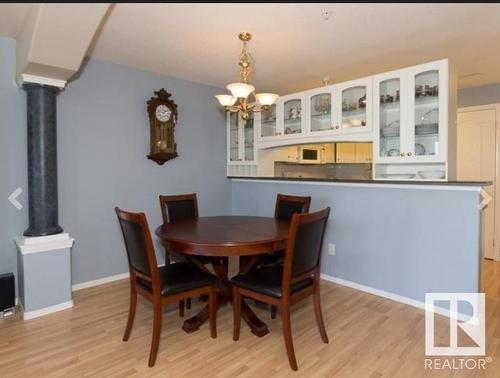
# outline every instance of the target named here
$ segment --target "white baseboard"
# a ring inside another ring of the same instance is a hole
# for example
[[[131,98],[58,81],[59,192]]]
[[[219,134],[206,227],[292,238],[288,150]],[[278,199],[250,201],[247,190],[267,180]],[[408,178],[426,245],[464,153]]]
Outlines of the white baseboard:
[[[83,289],[101,285],[112,282],[124,279],[129,278],[129,272],[125,272],[127,273],[123,273],[98,279],[72,285],[72,291],[77,291]]]
[[[36,310],[26,312],[23,307],[21,303],[20,304],[20,309],[22,313],[22,316],[23,320],[28,320],[32,319],[49,314],[67,309],[73,307],[73,301],[71,300],[66,302]]]
[[[415,307],[425,311],[425,302],[420,301],[396,294],[364,285],[354,282],[343,279],[333,276],[321,273],[320,275],[321,279],[341,285],[391,300]],[[450,317],[451,315],[449,310],[435,306],[433,311],[438,314],[446,317]],[[461,313],[457,313],[457,318],[462,321],[467,321],[470,317],[469,315]]]

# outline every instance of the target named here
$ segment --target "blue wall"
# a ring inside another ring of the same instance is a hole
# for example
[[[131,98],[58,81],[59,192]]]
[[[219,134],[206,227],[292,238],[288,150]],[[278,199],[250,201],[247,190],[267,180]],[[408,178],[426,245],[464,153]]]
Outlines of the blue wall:
[[[11,205],[7,198],[18,186],[27,191],[26,139],[26,101],[24,91],[18,87],[15,81],[15,40],[0,37],[0,274],[6,272],[15,272],[17,265],[16,249],[13,240],[15,236],[23,232],[27,226],[27,192],[22,193],[18,198],[25,207],[20,211]]]
[[[72,256],[72,279],[74,284],[122,273],[128,271],[122,239],[114,212],[114,206],[146,213],[152,230],[162,221],[157,195],[198,192],[201,215],[230,214],[230,184],[226,181],[225,150],[225,118],[214,97],[219,89],[110,63],[89,60],[81,73],[58,97],[58,151],[60,224],[75,240]],[[25,206],[22,212],[17,211],[5,198],[19,185],[26,190],[26,133],[25,94],[15,85],[15,43],[13,39],[0,38],[0,100],[2,124],[0,130],[0,213],[0,272],[16,271],[16,253],[12,239],[27,228],[27,192],[21,198]],[[178,106],[179,118],[175,133],[179,157],[161,166],[145,158],[149,151],[149,124],[145,102],[163,87],[172,94]]]
[[[322,273],[422,302],[426,292],[475,292],[479,290],[479,272],[480,214],[477,208],[480,194],[476,191],[439,190],[378,187],[321,185],[312,183],[304,184],[281,182],[253,182],[249,180],[244,182],[232,181],[232,205],[234,214],[273,216],[276,193],[312,196],[311,212],[329,206],[333,208],[325,237],[322,261]],[[336,244],[336,256],[328,256],[328,243]]]

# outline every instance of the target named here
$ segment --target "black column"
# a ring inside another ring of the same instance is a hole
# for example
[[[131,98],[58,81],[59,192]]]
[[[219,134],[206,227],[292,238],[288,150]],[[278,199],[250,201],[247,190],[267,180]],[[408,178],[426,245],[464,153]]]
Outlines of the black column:
[[[57,178],[57,137],[56,128],[57,124],[56,99],[60,88],[36,84],[24,84],[23,87],[27,93],[28,163],[29,209],[29,228],[24,232],[24,236],[42,236],[61,233],[63,229],[58,225],[58,201]]]

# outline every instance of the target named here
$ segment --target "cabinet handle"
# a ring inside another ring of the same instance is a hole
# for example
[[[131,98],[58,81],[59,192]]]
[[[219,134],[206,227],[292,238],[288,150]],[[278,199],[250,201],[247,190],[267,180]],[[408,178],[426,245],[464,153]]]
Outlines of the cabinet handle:
[[[400,154],[401,158],[402,157],[406,155],[403,153]]]
[[[412,154],[413,153],[409,152],[408,151],[407,156],[412,156]]]
[[[336,124],[335,129],[339,129],[340,127],[341,126],[337,125]]]

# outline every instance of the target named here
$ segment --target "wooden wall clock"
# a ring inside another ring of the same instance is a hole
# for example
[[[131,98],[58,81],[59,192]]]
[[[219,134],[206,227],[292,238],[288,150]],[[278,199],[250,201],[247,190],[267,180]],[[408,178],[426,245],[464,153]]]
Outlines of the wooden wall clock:
[[[167,161],[175,158],[178,156],[176,148],[177,148],[174,137],[174,131],[177,120],[177,106],[171,98],[171,94],[162,89],[154,92],[156,96],[151,98],[147,103],[147,108],[150,124],[150,153],[147,158],[154,161],[161,166]]]

